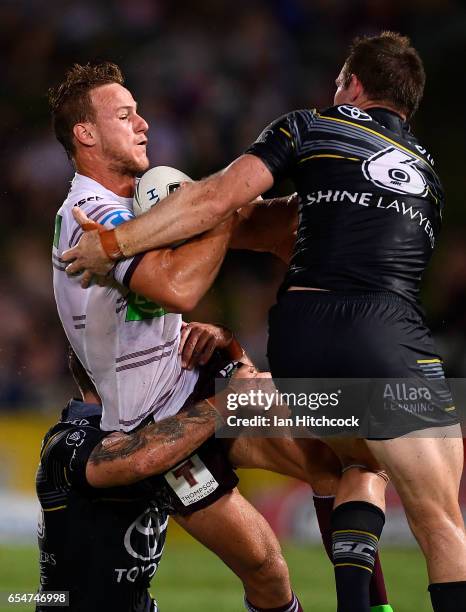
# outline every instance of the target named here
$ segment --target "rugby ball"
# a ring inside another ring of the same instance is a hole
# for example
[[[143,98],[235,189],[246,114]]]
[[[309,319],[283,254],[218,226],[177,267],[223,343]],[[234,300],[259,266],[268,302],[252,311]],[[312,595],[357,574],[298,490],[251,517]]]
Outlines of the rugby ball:
[[[136,217],[146,212],[160,201],[178,189],[183,182],[193,182],[191,178],[182,172],[174,168],[166,166],[158,166],[148,170],[140,179],[137,183],[133,199],[133,210]]]

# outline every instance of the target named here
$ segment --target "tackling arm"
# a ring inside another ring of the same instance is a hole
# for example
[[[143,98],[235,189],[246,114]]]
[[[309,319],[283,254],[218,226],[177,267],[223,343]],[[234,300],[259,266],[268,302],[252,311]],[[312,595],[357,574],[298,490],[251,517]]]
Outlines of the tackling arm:
[[[215,226],[224,220],[234,211],[253,200],[272,186],[274,177],[260,159],[252,155],[243,155],[223,170],[204,180],[186,184],[145,214],[115,231],[116,238],[122,254],[127,257],[149,249],[171,244],[183,239],[191,237]]]
[[[297,194],[291,196],[258,202],[244,208],[248,209],[244,217],[239,210],[240,221],[235,229],[229,248],[271,252],[288,264],[295,241],[298,222],[298,199]]]
[[[106,275],[110,267],[110,259],[114,260],[175,243],[203,232],[214,227],[230,216],[232,212],[250,202],[273,186],[273,177],[264,162],[254,155],[244,154],[222,171],[202,181],[186,184],[166,198],[155,207],[139,217],[112,230],[101,232],[93,231],[85,232],[76,246],[64,252],[60,258],[65,262],[71,262],[67,268],[67,274],[74,274],[86,270],[88,274]]]
[[[176,415],[151,424],[133,433],[127,434],[119,433],[102,439],[90,454],[86,467],[86,479],[91,486],[98,488],[129,485],[153,475],[165,472],[191,453],[214,433],[217,412],[207,401],[203,401]]]

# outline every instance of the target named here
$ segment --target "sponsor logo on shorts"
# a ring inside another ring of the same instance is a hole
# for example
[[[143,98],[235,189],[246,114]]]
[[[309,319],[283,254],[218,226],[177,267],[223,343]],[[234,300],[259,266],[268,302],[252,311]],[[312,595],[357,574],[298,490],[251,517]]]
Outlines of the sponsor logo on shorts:
[[[130,525],[126,532],[124,539],[124,545],[127,552],[133,557],[145,561],[153,560],[156,556],[159,540],[167,525],[166,520],[161,524],[159,514],[152,509],[147,509]]]
[[[166,480],[175,493],[185,506],[191,505],[206,497],[218,488],[219,484],[212,474],[197,454],[187,459],[164,475]]]
[[[165,536],[164,537],[168,522],[168,518],[164,515],[160,515],[156,508],[148,508],[131,523],[126,532],[124,538],[124,546],[128,554],[140,563],[132,567],[120,568],[114,568],[116,581],[120,583],[125,580],[131,583],[137,582],[143,576],[150,579],[155,573],[162,555]]]

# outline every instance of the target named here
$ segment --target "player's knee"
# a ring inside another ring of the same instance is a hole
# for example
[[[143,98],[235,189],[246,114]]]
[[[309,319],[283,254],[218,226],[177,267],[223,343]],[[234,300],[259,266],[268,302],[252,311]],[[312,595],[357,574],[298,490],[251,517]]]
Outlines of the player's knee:
[[[247,579],[249,582],[253,582],[256,587],[266,584],[269,588],[273,585],[274,589],[289,585],[289,573],[287,564],[280,550],[269,550],[266,554],[255,559],[248,572]]]
[[[449,537],[456,537],[458,529],[464,531],[464,525],[462,515],[457,500],[453,497],[450,499],[447,497],[442,500],[425,499],[420,501],[415,509],[407,509],[410,522],[413,531],[420,542],[426,545],[439,539],[449,539]]]

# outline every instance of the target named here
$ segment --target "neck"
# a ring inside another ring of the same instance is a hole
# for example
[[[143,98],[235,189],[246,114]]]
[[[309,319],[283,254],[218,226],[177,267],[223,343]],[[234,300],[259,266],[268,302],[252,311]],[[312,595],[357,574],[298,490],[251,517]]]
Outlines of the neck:
[[[100,405],[101,403],[100,397],[96,394],[90,391],[84,393],[82,392],[81,391],[82,401],[89,404],[95,404]]]
[[[124,175],[94,159],[80,159],[75,161],[75,164],[77,172],[94,180],[107,189],[119,196],[129,198],[134,195],[135,181],[135,177],[130,175]]]
[[[364,100],[356,105],[363,110],[367,110],[373,108],[380,108],[388,110],[396,114],[401,117],[403,121],[406,121],[406,114],[402,112],[389,103],[384,101],[370,100]]]

